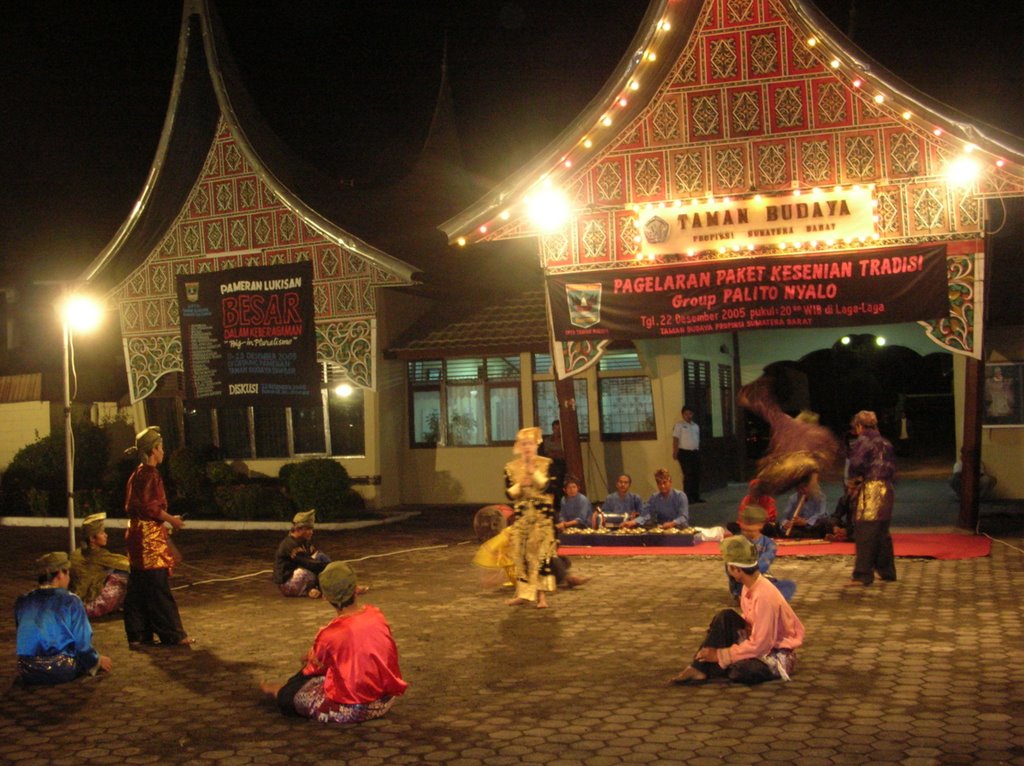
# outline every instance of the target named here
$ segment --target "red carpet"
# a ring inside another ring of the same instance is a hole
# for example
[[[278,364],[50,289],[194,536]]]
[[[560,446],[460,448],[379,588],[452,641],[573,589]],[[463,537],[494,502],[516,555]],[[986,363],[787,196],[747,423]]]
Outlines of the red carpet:
[[[896,557],[913,557],[943,559],[962,559],[989,556],[991,549],[991,541],[988,537],[962,534],[894,533],[893,538]],[[559,554],[569,556],[632,556],[655,555],[681,556],[692,555],[719,555],[719,544],[706,542],[691,546],[622,547],[618,546],[559,546]],[[778,556],[794,555],[799,556],[854,555],[854,543],[828,543],[816,541],[778,541]]]

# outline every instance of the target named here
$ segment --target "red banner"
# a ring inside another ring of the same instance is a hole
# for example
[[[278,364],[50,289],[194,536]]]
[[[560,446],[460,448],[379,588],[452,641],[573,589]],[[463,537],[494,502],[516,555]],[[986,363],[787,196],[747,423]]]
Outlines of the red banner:
[[[937,319],[949,315],[946,255],[945,244],[840,254],[781,256],[676,263],[671,265],[549,275],[547,279],[555,337],[559,341],[620,340],[764,329],[851,326]]]

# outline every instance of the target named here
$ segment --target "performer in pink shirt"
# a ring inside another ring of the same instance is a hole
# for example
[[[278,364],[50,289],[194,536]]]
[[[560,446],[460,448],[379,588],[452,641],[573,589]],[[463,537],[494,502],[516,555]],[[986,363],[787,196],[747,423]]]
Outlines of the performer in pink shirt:
[[[744,536],[733,536],[722,542],[721,548],[729,576],[743,585],[740,600],[742,615],[731,609],[720,612],[712,621],[704,641],[691,664],[669,682],[676,684],[697,683],[713,677],[725,677],[741,683],[754,684],[780,678],[788,680],[795,664],[795,650],[803,644],[804,627],[775,585],[759,572],[756,548]]]

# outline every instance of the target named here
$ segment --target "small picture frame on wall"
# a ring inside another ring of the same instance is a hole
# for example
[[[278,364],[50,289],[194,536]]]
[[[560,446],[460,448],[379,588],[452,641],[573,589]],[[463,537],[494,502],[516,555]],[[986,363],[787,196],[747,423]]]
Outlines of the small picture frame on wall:
[[[998,363],[986,365],[983,395],[984,403],[983,425],[990,427],[1003,427],[1024,426],[1024,363]]]

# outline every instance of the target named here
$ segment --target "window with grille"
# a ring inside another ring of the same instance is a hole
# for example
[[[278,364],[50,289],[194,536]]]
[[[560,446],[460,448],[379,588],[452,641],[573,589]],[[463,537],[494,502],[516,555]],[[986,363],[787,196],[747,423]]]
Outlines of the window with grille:
[[[536,353],[532,355],[534,378],[533,386],[535,423],[541,427],[543,433],[546,437],[552,433],[551,423],[560,418],[560,415],[553,372],[552,358],[550,354]],[[579,435],[581,442],[589,439],[590,426],[589,415],[588,386],[587,380],[582,377],[575,377],[573,381]]]
[[[598,365],[598,395],[600,410],[600,429],[602,440],[656,439],[656,426],[651,385],[647,374],[631,374],[644,369],[636,350],[616,350],[605,351]]]

